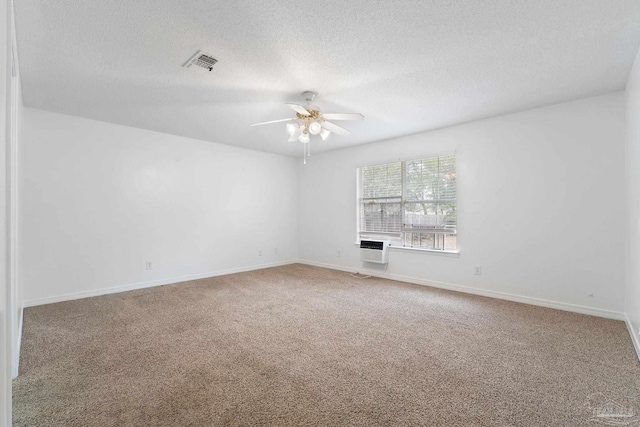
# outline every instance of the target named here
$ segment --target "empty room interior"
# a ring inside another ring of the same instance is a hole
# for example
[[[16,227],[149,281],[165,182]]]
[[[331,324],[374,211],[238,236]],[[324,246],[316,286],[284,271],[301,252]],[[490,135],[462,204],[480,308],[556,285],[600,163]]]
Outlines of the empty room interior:
[[[0,426],[13,426],[636,426],[640,425],[640,8],[638,0],[396,1],[101,1],[0,0],[1,40],[2,219],[0,323]]]

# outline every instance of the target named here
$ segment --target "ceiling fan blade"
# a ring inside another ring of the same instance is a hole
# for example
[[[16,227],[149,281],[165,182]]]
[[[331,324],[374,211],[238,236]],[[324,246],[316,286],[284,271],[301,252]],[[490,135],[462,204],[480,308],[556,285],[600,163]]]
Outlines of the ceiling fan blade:
[[[325,121],[321,123],[322,127],[334,133],[341,135],[348,135],[351,133],[350,132],[343,128],[327,121]]]
[[[274,123],[289,121],[295,120],[298,118],[286,118],[288,119],[283,119],[270,121],[258,123],[251,124],[250,126],[256,126]]]
[[[324,118],[330,120],[363,120],[364,118],[365,117],[361,114],[357,113],[330,113],[326,114],[322,114]]]
[[[311,115],[305,108],[299,105],[291,103],[286,103],[286,105],[293,109],[295,111],[299,113],[304,115],[309,116]]]

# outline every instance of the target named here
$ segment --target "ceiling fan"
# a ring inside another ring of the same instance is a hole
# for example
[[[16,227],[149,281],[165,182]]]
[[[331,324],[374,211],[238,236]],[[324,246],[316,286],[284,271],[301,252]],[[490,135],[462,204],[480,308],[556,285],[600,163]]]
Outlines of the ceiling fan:
[[[319,135],[324,141],[332,132],[341,135],[350,135],[349,131],[328,121],[329,120],[360,120],[364,119],[364,115],[357,113],[331,113],[323,114],[318,107],[311,105],[316,96],[316,92],[306,91],[301,94],[308,104],[306,108],[300,105],[292,103],[285,103],[297,113],[295,117],[271,121],[252,124],[251,126],[255,126],[283,122],[289,122],[286,127],[290,137],[287,141],[292,142],[297,140],[305,144],[305,164],[306,158],[309,154],[308,144],[310,141],[310,135]]]

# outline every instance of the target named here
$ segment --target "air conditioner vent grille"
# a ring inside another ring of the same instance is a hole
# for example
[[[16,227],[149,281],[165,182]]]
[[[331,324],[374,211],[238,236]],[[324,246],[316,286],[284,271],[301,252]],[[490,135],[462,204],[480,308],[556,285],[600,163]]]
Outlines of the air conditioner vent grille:
[[[211,55],[203,52],[199,50],[195,54],[190,57],[188,61],[183,64],[183,67],[189,68],[193,65],[212,71],[213,66],[219,61]]]
[[[210,56],[206,55],[201,55],[195,60],[194,64],[201,67],[206,68],[210,68],[218,62],[218,60]]]

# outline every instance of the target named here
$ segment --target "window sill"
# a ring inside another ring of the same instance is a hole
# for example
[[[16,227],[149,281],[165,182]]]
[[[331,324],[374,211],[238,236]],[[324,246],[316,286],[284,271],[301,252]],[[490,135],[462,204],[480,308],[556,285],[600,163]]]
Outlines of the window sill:
[[[460,252],[456,250],[439,250],[431,249],[417,248],[398,246],[394,246],[390,245],[389,248],[390,250],[418,252],[444,256],[453,257],[459,257]]]
[[[428,254],[444,256],[449,257],[459,257],[461,251],[455,250],[440,250],[419,248],[405,247],[403,246],[389,245],[389,250],[404,252],[403,251],[411,252],[428,253]],[[359,247],[361,242],[356,242],[355,245]]]

